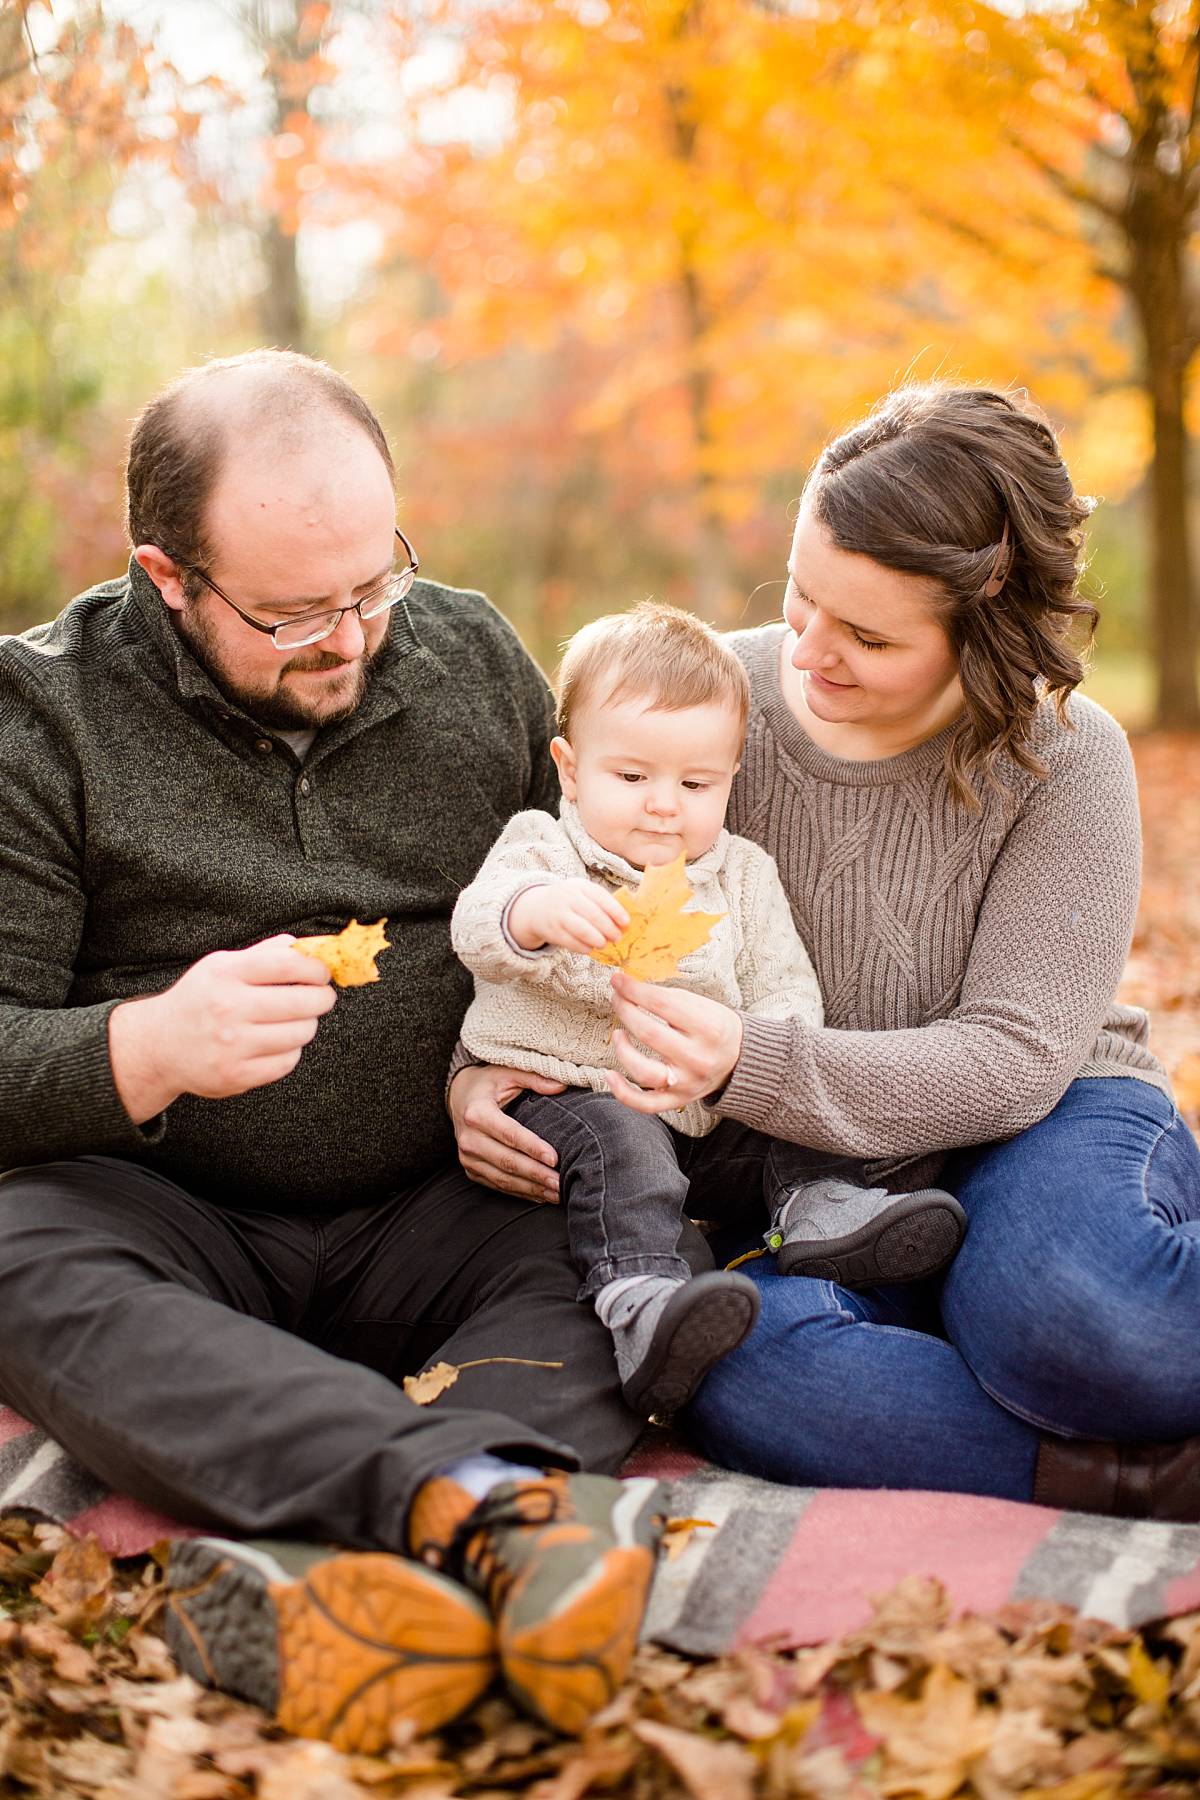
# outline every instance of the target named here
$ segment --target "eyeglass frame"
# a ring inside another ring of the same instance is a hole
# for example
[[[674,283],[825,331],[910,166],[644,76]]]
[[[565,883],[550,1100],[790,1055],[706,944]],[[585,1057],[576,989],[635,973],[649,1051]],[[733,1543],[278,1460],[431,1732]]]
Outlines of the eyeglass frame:
[[[387,604],[365,617],[378,617],[405,598],[411,589],[420,565],[415,550],[399,526],[394,526],[394,534],[403,546],[409,560],[407,566],[397,573],[390,574],[379,588],[347,606],[333,609],[321,610],[268,624],[254,618],[229,597],[217,583],[200,568],[164,550],[173,562],[195,576],[234,611],[251,628],[271,637],[274,648],[284,653],[321,641],[336,632],[346,612],[355,612],[363,623],[361,607],[399,583],[405,583]],[[322,618],[333,620],[327,629],[302,644],[279,644],[275,637],[276,632],[287,627]]]

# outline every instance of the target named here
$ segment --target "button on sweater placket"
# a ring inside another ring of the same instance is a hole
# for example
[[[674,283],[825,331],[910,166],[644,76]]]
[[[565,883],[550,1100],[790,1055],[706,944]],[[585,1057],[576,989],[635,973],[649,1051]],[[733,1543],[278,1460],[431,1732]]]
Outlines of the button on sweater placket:
[[[316,783],[312,776],[302,772],[294,783],[293,802],[298,841],[306,858],[311,859],[320,855],[321,817],[316,795]]]

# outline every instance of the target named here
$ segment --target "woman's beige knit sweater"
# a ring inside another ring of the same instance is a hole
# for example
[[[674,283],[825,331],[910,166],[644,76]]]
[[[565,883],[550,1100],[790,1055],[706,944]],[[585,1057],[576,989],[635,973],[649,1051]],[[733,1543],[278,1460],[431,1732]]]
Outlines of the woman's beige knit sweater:
[[[731,637],[751,676],[754,698],[749,736],[728,814],[729,829],[766,847],[778,865],[798,929],[813,959],[824,999],[825,1029],[796,1020],[745,1019],[742,1054],[716,1109],[779,1137],[864,1159],[893,1188],[932,1178],[947,1149],[1010,1136],[1045,1116],[1076,1077],[1128,1076],[1170,1091],[1166,1075],[1147,1047],[1147,1015],[1112,1000],[1130,947],[1140,884],[1140,830],[1133,762],[1123,732],[1110,716],[1089,700],[1072,696],[1065,727],[1047,702],[1039,712],[1031,741],[1050,773],[1042,780],[1005,765],[1006,792],[985,795],[981,814],[954,805],[943,772],[948,732],[896,757],[870,762],[843,761],[816,748],[783,700],[778,673],[785,627],[777,624]]]

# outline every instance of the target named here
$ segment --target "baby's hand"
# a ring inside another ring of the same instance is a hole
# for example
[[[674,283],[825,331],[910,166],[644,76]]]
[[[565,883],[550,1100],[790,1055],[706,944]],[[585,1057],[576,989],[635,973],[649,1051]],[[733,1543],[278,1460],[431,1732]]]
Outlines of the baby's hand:
[[[553,945],[583,953],[617,940],[629,922],[629,916],[611,893],[587,878],[573,878],[531,886],[519,894],[508,912],[508,931],[522,948],[530,951]]]

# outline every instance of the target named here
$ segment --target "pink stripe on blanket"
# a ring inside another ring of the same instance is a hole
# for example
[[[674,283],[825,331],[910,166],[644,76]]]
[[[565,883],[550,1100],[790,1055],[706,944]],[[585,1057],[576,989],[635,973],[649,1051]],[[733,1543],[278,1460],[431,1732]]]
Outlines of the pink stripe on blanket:
[[[23,1435],[34,1429],[28,1421],[8,1408],[0,1406],[0,1445]]]
[[[915,1572],[940,1578],[956,1608],[982,1612],[1008,1602],[1021,1568],[1061,1516],[1058,1512],[1026,1504],[946,1493],[875,1490],[827,1490],[817,1495],[806,1509],[757,1606],[741,1626],[736,1642],[746,1644],[777,1639],[792,1645],[815,1644],[862,1626],[870,1615],[870,1599]]]
[[[68,1522],[70,1531],[79,1536],[95,1535],[103,1549],[112,1557],[129,1557],[143,1554],[163,1539],[201,1535],[201,1528],[185,1525],[167,1515],[122,1496],[110,1495],[96,1505],[80,1513]]]
[[[1200,1608],[1200,1566],[1168,1583],[1165,1589],[1164,1616],[1174,1617]]]

